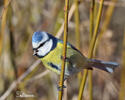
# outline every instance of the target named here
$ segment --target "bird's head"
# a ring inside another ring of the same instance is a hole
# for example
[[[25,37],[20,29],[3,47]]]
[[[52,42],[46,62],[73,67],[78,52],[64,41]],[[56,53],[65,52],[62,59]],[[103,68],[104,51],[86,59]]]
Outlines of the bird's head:
[[[32,45],[34,53],[33,55],[34,55],[41,58],[45,56],[52,50],[56,47],[57,39],[53,36],[49,34],[46,32],[41,31],[37,31],[36,33],[35,31],[32,37]]]

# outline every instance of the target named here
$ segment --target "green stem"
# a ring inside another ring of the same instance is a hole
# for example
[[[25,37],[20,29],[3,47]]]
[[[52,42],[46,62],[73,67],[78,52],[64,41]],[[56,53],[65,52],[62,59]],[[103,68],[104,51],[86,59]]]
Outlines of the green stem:
[[[79,1],[77,0],[75,0],[75,27],[76,41],[76,46],[79,50],[80,48],[80,34],[79,25],[80,27],[79,22],[80,24],[79,19],[79,10],[78,5]]]
[[[76,42],[76,46],[80,51],[80,33],[79,26],[80,28],[79,15],[79,0],[75,0],[75,14],[74,12],[75,16],[75,32]],[[81,73],[79,73],[78,75],[79,83],[81,80]]]
[[[4,35],[5,32],[6,20],[8,9],[8,7],[7,6],[9,1],[8,0],[4,0],[4,10],[1,21],[1,25],[0,38],[0,57],[2,53],[2,48]]]
[[[125,98],[125,29],[124,31],[124,36],[123,45],[122,58],[122,64],[121,77],[121,82],[119,94],[119,100],[124,100]]]
[[[95,0],[91,0],[90,13],[90,41],[92,39],[94,26],[94,12],[95,4]]]
[[[68,28],[68,18],[69,4],[69,0],[65,0],[65,17],[64,30],[64,37],[63,42],[64,40],[63,49],[63,57],[64,59],[62,61],[61,71],[60,76],[60,80],[59,85],[60,89],[58,93],[58,100],[62,100],[63,90],[64,77],[65,69],[65,62],[66,54],[67,46],[67,42]]]
[[[96,42],[97,36],[97,34],[98,30],[101,17],[101,16],[103,5],[104,0],[101,0],[101,1],[98,14],[96,22],[96,24],[93,36],[90,42],[90,46],[89,51],[88,58],[92,58],[93,56],[94,47]],[[83,75],[82,83],[81,83],[78,97],[78,100],[82,100],[82,96],[84,89],[85,85],[84,87],[86,80],[86,78],[84,78],[88,76],[85,74],[88,74],[88,72],[86,69],[84,73],[85,76],[84,77]],[[82,89],[82,87],[83,87],[83,88]]]
[[[86,69],[84,69],[84,73],[83,76],[80,87],[78,96],[78,100],[82,100],[83,90],[84,92],[85,83],[87,78],[88,70]]]
[[[95,0],[91,0],[90,14],[90,40],[91,40],[93,36],[94,24],[94,10],[95,6],[94,8],[95,4]],[[92,100],[93,98],[93,92],[92,79],[92,70],[90,70],[89,69],[88,74],[89,88],[89,100]]]
[[[98,38],[96,42],[96,47],[95,47],[97,50],[97,47],[101,38],[107,29],[110,22],[110,20],[112,16],[113,10],[114,12],[115,5],[117,2],[117,0],[112,0],[112,2],[115,2],[113,4],[108,7],[106,12],[105,16],[104,20],[105,19],[100,32]],[[95,52],[96,52],[96,51],[95,50]]]

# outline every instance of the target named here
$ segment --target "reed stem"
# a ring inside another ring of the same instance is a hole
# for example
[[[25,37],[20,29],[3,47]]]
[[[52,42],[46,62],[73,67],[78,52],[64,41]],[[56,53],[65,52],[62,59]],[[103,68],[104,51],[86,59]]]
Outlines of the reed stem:
[[[110,20],[112,16],[112,14],[114,10],[116,4],[118,0],[112,0],[113,4],[108,6],[105,16],[105,18],[103,19],[105,19],[103,24],[102,27],[102,28],[98,36],[98,38],[96,42],[96,47],[95,47],[96,49],[98,45],[101,38],[107,29],[110,22]]]
[[[93,35],[94,23],[94,12],[95,4],[95,0],[91,0],[90,11],[90,41]]]
[[[95,4],[95,0],[91,0],[90,14],[90,40],[91,40],[93,36],[94,26],[94,12]],[[92,70],[89,70],[88,73],[88,79],[89,83],[88,81],[89,85],[89,100],[92,100],[93,98],[93,92],[92,79]]]
[[[98,30],[101,17],[101,16],[103,5],[104,0],[101,0],[100,3],[99,11],[97,16],[96,25],[94,31],[93,36],[90,42],[90,46],[88,56],[88,58],[92,58],[93,57],[93,53],[96,41],[97,37],[97,34]],[[88,74],[88,70],[85,70],[83,75],[84,75],[81,83],[78,97],[78,100],[82,100],[82,96],[84,89],[85,85],[84,87],[86,80],[85,76],[86,77],[88,76],[85,74]],[[83,87],[83,88],[82,89],[82,87]]]
[[[75,0],[75,28],[76,42],[76,46],[79,50],[80,48],[80,30],[79,29],[80,25],[79,22],[80,24],[79,19],[79,7],[78,9],[79,1],[77,0]]]
[[[68,18],[69,4],[69,0],[65,0],[65,17],[64,30],[64,37],[63,42],[64,40],[63,49],[63,56],[64,60],[63,58],[62,63],[61,69],[60,78],[59,87],[60,89],[58,93],[58,100],[62,100],[63,92],[64,76],[65,70],[65,60],[66,56],[67,44],[68,28]]]
[[[75,32],[76,42],[76,46],[80,51],[80,33],[79,26],[80,28],[79,15],[79,0],[75,0],[75,14],[74,12],[75,16]],[[78,75],[78,79],[80,83],[81,81],[81,71]]]
[[[5,29],[6,24],[6,20],[8,9],[8,7],[7,6],[9,1],[8,0],[4,0],[4,10],[1,21],[1,26],[0,39],[0,55],[1,57],[2,49],[3,41]]]
[[[87,77],[88,71],[89,70],[85,69],[82,71],[84,72],[81,83],[78,96],[78,100],[82,100],[83,91],[84,91],[85,84]]]
[[[121,82],[119,94],[119,100],[125,100],[125,27],[124,30],[124,34],[123,45],[122,58],[122,64],[121,77]]]

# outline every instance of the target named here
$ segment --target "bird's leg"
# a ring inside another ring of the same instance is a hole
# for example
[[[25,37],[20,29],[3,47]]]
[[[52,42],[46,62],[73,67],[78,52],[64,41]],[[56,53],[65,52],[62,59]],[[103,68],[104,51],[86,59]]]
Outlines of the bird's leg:
[[[65,57],[61,56],[61,59],[65,59],[65,61],[70,63],[70,59],[67,57],[63,58]],[[60,85],[59,87],[59,83],[57,87],[58,91],[62,91]],[[69,77],[65,75],[64,78],[64,80],[62,81],[64,81]],[[66,88],[65,84],[64,86],[63,84],[63,88]]]
[[[57,85],[57,89],[58,91],[62,91],[61,86],[60,87],[59,82]],[[63,89],[67,87],[65,86],[64,84],[62,87]],[[64,77],[64,82],[66,80]]]
[[[59,82],[57,82],[58,84],[57,84],[57,89],[58,91],[62,91],[60,85],[59,85]],[[65,80],[67,80],[69,76],[66,75],[64,76],[63,84],[65,82]],[[63,89],[67,87],[65,85],[63,85]],[[59,80],[58,81],[59,81]]]
[[[58,85],[57,88],[58,91],[62,91],[61,86]],[[67,87],[64,85],[63,85],[62,89],[63,87],[63,89]]]

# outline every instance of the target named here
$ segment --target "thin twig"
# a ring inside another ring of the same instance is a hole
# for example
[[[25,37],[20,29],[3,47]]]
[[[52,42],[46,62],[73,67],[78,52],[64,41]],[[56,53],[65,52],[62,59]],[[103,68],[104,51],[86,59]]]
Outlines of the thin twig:
[[[119,1],[116,5],[115,2],[109,1],[104,1],[103,5],[106,6],[111,6],[115,4],[115,7],[125,7],[125,1]],[[96,3],[100,4],[100,0],[95,0],[96,2]],[[90,2],[92,0],[87,0],[85,1]]]
[[[46,75],[51,71],[47,70],[37,75],[26,81],[26,83],[32,82],[41,78]]]
[[[16,88],[17,84],[18,84],[31,72],[39,65],[41,61],[39,60],[38,60],[32,64],[26,72],[24,72],[24,74],[18,78],[18,79],[14,81],[8,89],[0,98],[0,100],[5,100],[14,89]]]
[[[69,11],[68,22],[69,22],[72,17],[75,10],[75,4],[72,4],[72,5]],[[64,23],[63,23],[60,28],[58,32],[57,33],[56,37],[58,38],[61,37],[62,34],[64,30]]]

